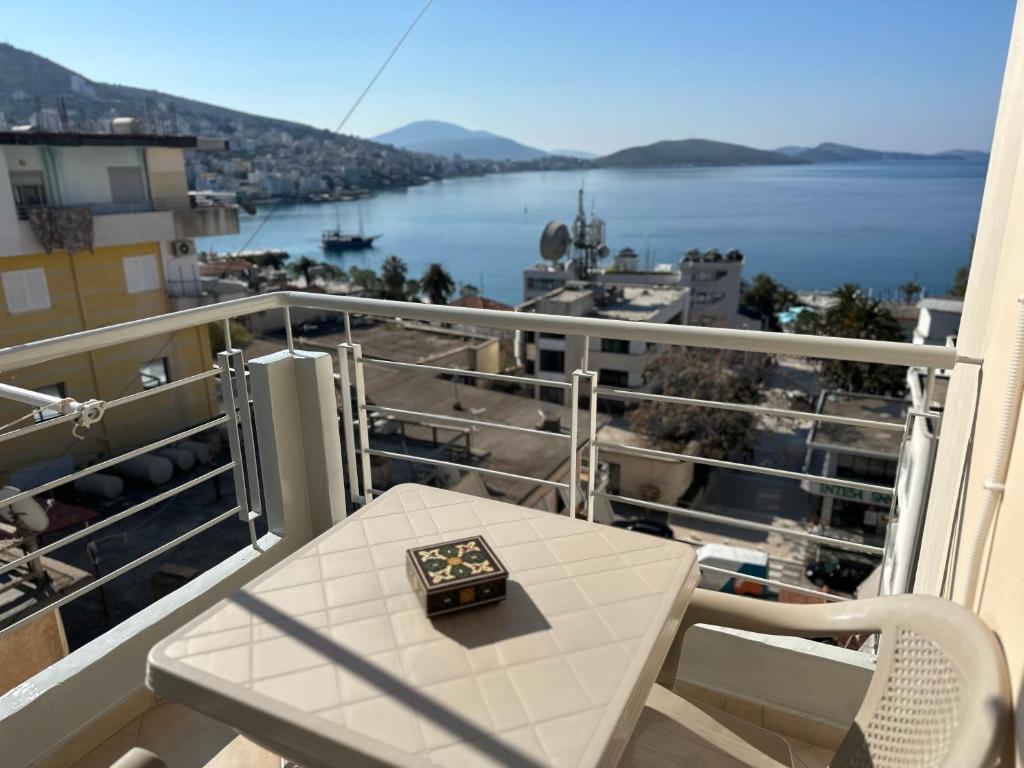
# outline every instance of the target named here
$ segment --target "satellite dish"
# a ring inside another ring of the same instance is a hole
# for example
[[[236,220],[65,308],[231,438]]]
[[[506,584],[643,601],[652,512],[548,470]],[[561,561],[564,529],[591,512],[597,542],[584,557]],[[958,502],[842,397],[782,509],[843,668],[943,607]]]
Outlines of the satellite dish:
[[[12,505],[0,506],[0,517],[21,529],[37,533],[45,531],[49,524],[49,519],[43,507],[30,496],[17,501]],[[12,497],[20,493],[20,489],[12,486],[4,486],[0,491],[0,505],[4,499]]]
[[[555,221],[551,221],[544,228],[540,242],[540,253],[545,260],[558,261],[567,251],[571,241],[569,229],[565,224]]]

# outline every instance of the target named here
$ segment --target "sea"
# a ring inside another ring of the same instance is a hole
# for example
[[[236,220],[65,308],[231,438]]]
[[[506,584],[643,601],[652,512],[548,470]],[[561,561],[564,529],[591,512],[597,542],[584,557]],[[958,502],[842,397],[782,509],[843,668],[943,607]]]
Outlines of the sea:
[[[198,248],[223,253],[242,249],[283,249],[293,257],[308,256],[347,267],[377,268],[385,256],[395,254],[407,263],[409,278],[418,278],[433,261],[445,266],[458,285],[473,284],[489,297],[514,305],[522,300],[522,270],[538,261],[540,233],[549,220],[571,222],[577,211],[577,190],[584,189],[585,207],[606,221],[606,239],[612,253],[629,246],[639,254],[639,268],[652,269],[661,264],[674,264],[690,248],[740,249],[746,257],[745,279],[763,271],[794,290],[828,290],[852,281],[879,298],[896,297],[899,285],[912,279],[932,295],[944,293],[953,283],[955,271],[969,262],[972,236],[976,230],[987,163],[962,160],[907,161],[756,167],[622,169],[512,173],[444,180],[351,202],[265,206],[252,215],[242,213],[239,235],[199,239]],[[320,233],[338,223],[346,230],[381,236],[373,250],[328,256],[320,250]]]

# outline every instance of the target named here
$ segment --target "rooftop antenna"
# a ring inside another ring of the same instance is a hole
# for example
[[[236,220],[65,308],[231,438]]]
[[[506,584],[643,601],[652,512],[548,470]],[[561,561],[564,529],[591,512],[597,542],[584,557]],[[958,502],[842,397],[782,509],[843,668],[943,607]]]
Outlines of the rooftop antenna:
[[[58,109],[61,128],[62,132],[69,132],[69,119],[66,104],[63,97],[59,97],[58,102]]]

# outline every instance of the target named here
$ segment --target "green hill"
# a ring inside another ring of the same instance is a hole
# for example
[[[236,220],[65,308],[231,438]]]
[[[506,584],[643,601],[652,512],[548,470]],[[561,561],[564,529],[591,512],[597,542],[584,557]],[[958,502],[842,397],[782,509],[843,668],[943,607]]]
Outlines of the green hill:
[[[669,166],[720,166],[743,165],[779,165],[800,164],[806,161],[776,152],[760,150],[740,145],[701,139],[689,139],[674,141],[661,141],[645,146],[627,148],[593,161],[597,166],[629,168]]]
[[[157,132],[171,132],[177,125],[177,132],[236,139],[270,131],[287,132],[296,139],[307,137],[325,138],[346,148],[360,148],[385,155],[406,155],[402,150],[351,136],[334,136],[331,132],[290,121],[255,115],[153,90],[93,81],[42,56],[0,42],[0,110],[9,125],[28,123],[37,107],[59,109],[62,101],[67,111],[71,130],[90,132],[104,131],[106,121],[115,116],[132,116],[144,121],[148,129]]]

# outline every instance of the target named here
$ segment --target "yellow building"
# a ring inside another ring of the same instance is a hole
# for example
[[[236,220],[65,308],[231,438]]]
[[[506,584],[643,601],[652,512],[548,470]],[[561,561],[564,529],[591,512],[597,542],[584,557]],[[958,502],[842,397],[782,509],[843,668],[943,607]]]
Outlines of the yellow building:
[[[169,312],[201,303],[202,292],[193,237],[238,233],[237,209],[234,205],[208,204],[188,192],[184,160],[185,149],[224,149],[225,142],[208,142],[190,137],[26,133],[0,133],[0,348]],[[211,352],[205,329],[200,328],[71,357],[8,374],[0,372],[0,382],[82,400],[110,400],[197,374],[210,366]],[[130,404],[111,412],[80,441],[67,432],[66,439],[55,439],[52,429],[39,431],[37,440],[20,441],[16,453],[11,445],[0,443],[0,483],[24,480],[13,472],[16,465],[38,482],[52,461],[65,467],[126,450],[214,415],[210,382],[198,382],[161,395],[159,408]],[[27,414],[29,409],[6,401],[0,403],[0,426]],[[28,418],[46,419],[45,412]]]

